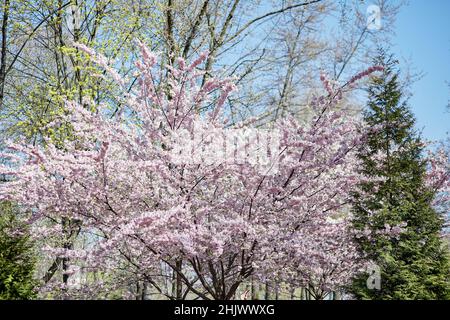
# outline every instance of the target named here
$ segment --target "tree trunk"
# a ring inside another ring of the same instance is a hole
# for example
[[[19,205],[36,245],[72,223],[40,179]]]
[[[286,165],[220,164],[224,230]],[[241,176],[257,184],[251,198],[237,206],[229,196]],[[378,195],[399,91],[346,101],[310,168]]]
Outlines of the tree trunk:
[[[168,62],[169,66],[174,64],[176,52],[173,31],[174,25],[172,13],[173,11],[173,0],[168,0],[167,4],[166,13],[166,37],[168,48]]]
[[[4,94],[4,90],[6,78],[6,72],[7,38],[7,31],[9,14],[10,4],[10,0],[4,0],[3,8],[2,31],[1,55],[0,60],[0,112],[3,106]]]
[[[259,294],[258,290],[259,290],[258,286],[252,278],[251,283],[251,299],[254,300],[259,300]]]
[[[177,260],[175,263],[175,267],[180,272],[175,272],[177,271],[173,270],[172,283],[172,293],[173,297],[177,300],[181,300],[183,299],[182,286],[182,279],[181,275],[182,265],[182,260]]]
[[[270,300],[272,295],[270,285],[267,281],[265,284],[265,291],[264,300]]]
[[[301,287],[300,291],[301,289],[300,296],[300,300],[307,300],[306,294],[305,290],[306,291],[304,287]]]

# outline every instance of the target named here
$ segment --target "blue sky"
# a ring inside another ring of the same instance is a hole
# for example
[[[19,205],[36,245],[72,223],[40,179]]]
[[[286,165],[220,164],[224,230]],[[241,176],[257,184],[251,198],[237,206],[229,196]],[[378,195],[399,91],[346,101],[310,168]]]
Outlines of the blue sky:
[[[435,140],[444,139],[450,130],[450,109],[445,109],[450,99],[450,88],[448,84],[450,80],[450,0],[410,0],[408,5],[402,8],[396,21],[396,34],[392,37],[394,46],[393,51],[401,61],[404,57],[412,63],[413,70],[423,72],[424,76],[412,86],[412,96],[409,103],[417,118],[417,129],[423,129],[423,138]]]

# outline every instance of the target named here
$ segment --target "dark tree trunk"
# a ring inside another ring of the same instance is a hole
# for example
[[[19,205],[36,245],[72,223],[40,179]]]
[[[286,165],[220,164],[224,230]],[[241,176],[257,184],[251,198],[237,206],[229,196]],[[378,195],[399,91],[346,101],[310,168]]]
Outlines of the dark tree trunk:
[[[3,106],[4,94],[4,90],[6,78],[6,72],[7,38],[7,31],[9,14],[10,4],[10,0],[4,0],[3,7],[2,30],[1,56],[0,59],[0,112]]]

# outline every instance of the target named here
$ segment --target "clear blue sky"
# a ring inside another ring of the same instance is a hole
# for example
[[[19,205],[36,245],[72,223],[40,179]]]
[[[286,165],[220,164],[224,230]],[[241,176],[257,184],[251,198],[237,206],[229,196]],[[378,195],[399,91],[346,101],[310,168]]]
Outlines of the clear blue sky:
[[[450,88],[448,84],[450,80],[450,0],[410,0],[408,5],[403,7],[399,14],[396,25],[396,33],[393,37],[394,52],[400,59],[405,58],[411,61],[413,69],[424,73],[423,78],[416,82],[412,88],[413,95],[410,100],[410,105],[417,118],[417,129],[423,129],[423,138],[437,140],[444,139],[450,130],[450,109],[445,109],[450,99]]]

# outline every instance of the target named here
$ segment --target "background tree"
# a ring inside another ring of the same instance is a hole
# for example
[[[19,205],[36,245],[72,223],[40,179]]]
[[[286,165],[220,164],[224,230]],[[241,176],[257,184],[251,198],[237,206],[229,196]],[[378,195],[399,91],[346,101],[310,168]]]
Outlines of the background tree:
[[[437,299],[450,298],[448,253],[441,239],[444,212],[438,212],[432,204],[437,192],[426,181],[427,162],[423,155],[424,145],[414,127],[415,120],[404,98],[396,60],[390,55],[381,50],[375,62],[385,67],[383,74],[372,79],[368,89],[369,101],[367,109],[364,114],[366,122],[375,129],[369,136],[367,142],[360,150],[360,157],[363,162],[363,174],[377,178],[378,182],[369,182],[362,185],[364,193],[355,195],[354,216],[354,224],[364,235],[357,240],[362,253],[381,268],[381,290],[369,290],[366,285],[367,276],[363,275],[355,280],[352,290],[357,298],[368,299]],[[399,232],[397,238],[389,239],[380,236],[384,231],[395,229]],[[407,225],[400,225],[403,220]]]
[[[9,202],[1,202],[0,205],[0,299],[30,299],[36,296],[35,288],[36,284],[33,277],[35,262],[35,257],[32,242],[30,242],[25,225],[18,218],[18,208]]]
[[[365,12],[367,3],[357,0],[334,1],[328,0],[298,1],[182,0],[143,0],[135,1],[113,0],[35,0],[4,1],[2,20],[2,42],[0,84],[5,93],[0,111],[1,131],[9,136],[41,143],[43,137],[52,136],[64,140],[65,132],[46,132],[44,126],[60,113],[63,99],[90,95],[99,102],[105,100],[112,88],[109,81],[104,81],[100,70],[97,77],[91,77],[91,65],[69,46],[72,41],[82,42],[109,57],[120,73],[133,79],[134,66],[130,61],[137,52],[133,39],[138,38],[163,55],[165,63],[172,64],[174,57],[188,58],[207,49],[210,53],[205,69],[204,82],[212,72],[226,76],[236,76],[241,89],[239,95],[229,101],[230,114],[235,121],[251,116],[259,116],[264,123],[286,113],[299,113],[305,106],[304,93],[321,86],[312,76],[321,66],[337,79],[353,74],[371,55],[371,43],[384,37],[389,30],[399,6],[396,1],[378,0],[383,16],[383,29],[368,31]],[[328,27],[336,23],[336,28]],[[339,32],[340,27],[346,32]]]

